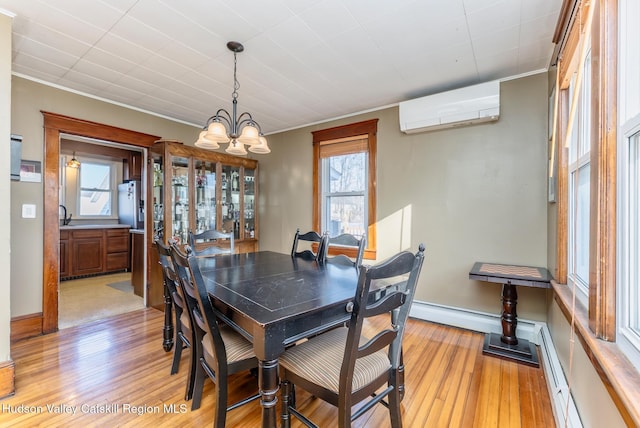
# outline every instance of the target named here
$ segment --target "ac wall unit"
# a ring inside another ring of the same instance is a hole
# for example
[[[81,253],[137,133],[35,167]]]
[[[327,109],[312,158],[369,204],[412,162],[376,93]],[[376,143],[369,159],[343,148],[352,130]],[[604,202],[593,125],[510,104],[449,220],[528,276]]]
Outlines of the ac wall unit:
[[[400,128],[402,132],[409,134],[493,121],[498,120],[500,107],[500,82],[498,80],[489,82],[440,93],[399,103]]]

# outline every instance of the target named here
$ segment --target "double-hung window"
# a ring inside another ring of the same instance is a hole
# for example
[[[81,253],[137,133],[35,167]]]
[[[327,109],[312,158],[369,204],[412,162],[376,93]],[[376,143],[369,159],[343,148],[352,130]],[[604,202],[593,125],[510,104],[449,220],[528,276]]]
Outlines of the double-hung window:
[[[314,156],[314,215],[313,222],[315,230],[334,236],[344,233],[366,237],[367,247],[365,251],[365,258],[375,258],[376,187],[375,182],[377,119],[344,126],[313,132]]]
[[[589,283],[589,245],[590,223],[590,159],[591,95],[591,62],[590,53],[586,57],[582,72],[581,84],[577,88],[576,83],[577,71],[573,76],[569,88],[570,99],[573,99],[574,91],[579,91],[579,99],[568,149],[568,183],[569,187],[568,198],[568,281],[580,291],[583,298],[587,298]]]
[[[82,217],[107,217],[112,215],[113,209],[113,191],[114,185],[112,165],[107,162],[87,161],[82,163],[79,176],[79,215]]]

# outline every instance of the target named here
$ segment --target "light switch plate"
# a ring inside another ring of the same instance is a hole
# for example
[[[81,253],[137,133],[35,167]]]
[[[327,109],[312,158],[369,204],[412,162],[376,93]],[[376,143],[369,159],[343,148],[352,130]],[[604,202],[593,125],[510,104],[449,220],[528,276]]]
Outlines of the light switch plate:
[[[22,207],[22,218],[36,218],[36,205],[34,204],[23,204]]]

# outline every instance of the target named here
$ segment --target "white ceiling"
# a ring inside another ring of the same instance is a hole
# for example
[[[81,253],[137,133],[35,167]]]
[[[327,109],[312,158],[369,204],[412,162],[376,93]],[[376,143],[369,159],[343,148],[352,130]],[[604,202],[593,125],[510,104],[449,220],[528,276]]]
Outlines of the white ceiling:
[[[225,46],[231,39],[242,43],[246,50],[238,55],[239,112],[249,111],[267,134],[393,104],[405,100],[481,82],[545,70],[553,52],[552,35],[563,0],[81,0],[0,0],[0,8],[15,14],[13,25],[12,73],[201,127],[218,108],[230,109],[233,86],[233,54]]]

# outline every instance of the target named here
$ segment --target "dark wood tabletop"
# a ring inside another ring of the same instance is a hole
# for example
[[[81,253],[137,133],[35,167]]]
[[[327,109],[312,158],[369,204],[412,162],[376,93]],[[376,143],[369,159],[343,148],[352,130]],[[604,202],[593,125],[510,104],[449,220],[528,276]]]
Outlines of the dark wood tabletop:
[[[354,299],[357,281],[356,267],[327,264],[321,265],[316,262],[293,257],[289,254],[264,251],[254,253],[225,255],[199,259],[199,264],[208,290],[219,316],[228,324],[252,341],[259,364],[260,388],[262,396],[263,416],[263,427],[274,427],[276,420],[275,411],[276,393],[278,389],[277,370],[277,359],[287,346],[303,338],[311,336],[347,321],[350,316],[346,305]]]
[[[497,283],[517,285],[541,288],[550,288],[550,283],[552,276],[546,268],[529,266],[512,265],[481,262],[475,262],[469,273],[469,278],[482,281]]]

